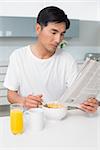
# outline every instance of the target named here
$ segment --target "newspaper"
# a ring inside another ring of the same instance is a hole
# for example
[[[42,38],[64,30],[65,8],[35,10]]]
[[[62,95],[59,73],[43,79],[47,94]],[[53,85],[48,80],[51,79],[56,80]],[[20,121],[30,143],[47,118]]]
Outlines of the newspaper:
[[[86,100],[90,97],[97,97],[97,96],[100,92],[100,62],[94,61],[96,60],[87,59],[82,66],[82,67],[76,78],[73,83],[71,87],[67,89],[66,90],[60,99],[61,102],[66,102],[74,104],[75,103],[81,103]]]

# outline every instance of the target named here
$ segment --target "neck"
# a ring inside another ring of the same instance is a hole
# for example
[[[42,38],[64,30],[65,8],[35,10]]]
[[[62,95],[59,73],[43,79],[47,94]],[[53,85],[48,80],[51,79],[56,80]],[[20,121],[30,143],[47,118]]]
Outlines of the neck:
[[[33,44],[35,45],[31,45],[31,50],[33,54],[37,57],[41,59],[47,59],[53,55],[55,53],[50,52],[46,50],[40,45],[37,43]]]

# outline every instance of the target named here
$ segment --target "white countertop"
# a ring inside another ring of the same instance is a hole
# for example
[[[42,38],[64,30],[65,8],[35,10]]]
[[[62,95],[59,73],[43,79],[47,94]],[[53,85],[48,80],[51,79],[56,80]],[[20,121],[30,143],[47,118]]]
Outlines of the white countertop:
[[[45,128],[41,131],[36,133],[32,133],[27,126],[25,131],[23,134],[19,135],[14,135],[11,133],[9,125],[10,125],[9,120],[11,118],[7,117],[0,117],[0,147],[2,150],[5,149],[18,149],[18,148],[22,150],[23,149],[27,150],[25,149],[31,150],[29,149],[38,150],[42,149],[45,150],[51,149],[58,150],[64,150],[68,148],[68,150],[97,150],[100,146],[100,108],[97,113],[91,116],[86,113],[81,111],[82,110],[71,110],[69,111],[67,116],[64,120],[58,121],[56,121],[46,120]]]

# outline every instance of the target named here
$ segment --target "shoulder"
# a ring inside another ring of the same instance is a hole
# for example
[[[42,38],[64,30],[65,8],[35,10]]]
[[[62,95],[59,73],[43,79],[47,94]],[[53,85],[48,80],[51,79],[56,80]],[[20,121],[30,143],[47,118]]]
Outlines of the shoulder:
[[[29,44],[28,46],[22,47],[15,50],[14,50],[10,56],[10,60],[11,58],[15,58],[14,59],[18,57],[18,58],[23,56],[23,58],[26,54],[28,49],[29,49]]]

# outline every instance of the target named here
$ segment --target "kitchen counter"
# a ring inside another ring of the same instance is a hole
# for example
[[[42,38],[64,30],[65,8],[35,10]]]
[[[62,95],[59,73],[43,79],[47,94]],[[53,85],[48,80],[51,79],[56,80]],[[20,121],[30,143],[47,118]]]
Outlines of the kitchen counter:
[[[0,117],[7,116],[9,116],[10,112],[10,105],[0,105]]]
[[[32,150],[30,149],[39,150],[52,150],[67,150],[65,149],[72,150],[96,150],[100,148],[99,139],[100,141],[100,108],[97,113],[92,115],[88,115],[88,114],[80,110],[69,110],[68,114],[66,118],[60,121],[58,121],[46,120],[44,129],[42,131],[35,133],[31,132],[31,131],[28,127],[27,123],[25,124],[26,126],[25,131],[23,134],[19,135],[13,135],[10,130],[10,116],[0,117],[0,148],[5,150],[6,149],[14,149],[14,148],[23,150],[23,149],[27,150],[25,149]]]

